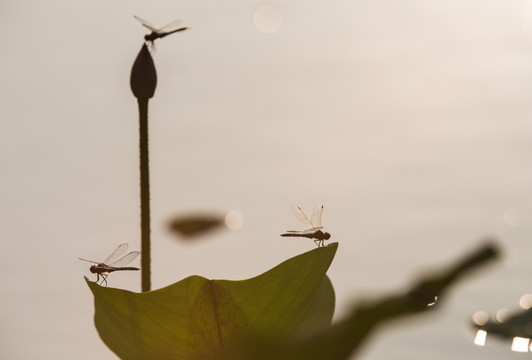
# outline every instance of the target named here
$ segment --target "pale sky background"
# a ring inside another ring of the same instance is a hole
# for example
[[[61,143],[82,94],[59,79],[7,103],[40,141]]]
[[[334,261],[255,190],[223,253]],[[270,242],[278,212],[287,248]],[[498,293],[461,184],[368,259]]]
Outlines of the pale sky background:
[[[498,236],[506,251],[505,261],[458,285],[439,312],[384,329],[368,343],[358,358],[366,360],[403,359],[513,359],[521,355],[511,352],[508,344],[489,338],[486,347],[474,346],[470,318],[476,310],[517,309],[519,297],[530,289],[532,214],[532,0],[412,1],[121,1],[3,1],[0,5],[0,167],[0,280],[0,357],[7,359],[117,359],[99,338],[93,323],[93,298],[82,276],[94,277],[77,257],[102,260],[119,244],[126,241],[134,251],[140,248],[138,182],[138,118],[136,101],[129,88],[129,73],[146,31],[132,16],[141,16],[161,26],[179,17],[191,30],[159,40],[154,58],[159,82],[149,108],[152,194],[152,286],[157,289],[194,274],[221,279],[244,279],[262,273],[283,260],[314,248],[310,240],[280,238],[280,232],[299,226],[288,206],[298,204],[309,214],[316,204],[324,203],[323,226],[341,246],[329,272],[337,297],[337,319],[357,300],[402,289],[422,272],[447,263],[477,245],[484,236]],[[246,220],[240,231],[221,231],[196,244],[179,242],[164,227],[171,215],[201,209],[221,211],[239,210]],[[274,6],[282,16],[278,30],[267,33],[259,31],[253,23],[255,11],[262,5]],[[108,285],[138,291],[140,287],[139,273],[110,274]]]

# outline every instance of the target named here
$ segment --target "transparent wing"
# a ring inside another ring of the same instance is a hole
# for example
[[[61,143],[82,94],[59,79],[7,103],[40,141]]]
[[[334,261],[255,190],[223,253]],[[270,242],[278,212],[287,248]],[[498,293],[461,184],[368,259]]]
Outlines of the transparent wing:
[[[134,251],[115,261],[110,264],[107,265],[115,267],[123,266],[128,264],[136,258],[140,253],[139,251]]]
[[[314,227],[309,229],[301,231],[287,231],[287,233],[296,234],[313,234],[317,232],[323,228],[321,227]]]
[[[293,205],[292,204],[291,208],[296,218],[305,224],[310,228],[313,228],[314,226],[312,223],[304,213],[299,206]]]
[[[99,264],[99,263],[94,261],[88,260],[81,258],[77,258],[83,261],[90,262],[90,263]]]
[[[141,17],[134,15],[134,18],[141,22],[143,26],[144,26],[150,30],[154,32],[156,32],[158,31],[151,23],[146,20],[141,18]]]
[[[109,265],[109,261],[110,261],[124,253],[127,249],[128,248],[128,244],[126,243],[122,243],[124,244],[119,245],[113,253],[106,258],[103,262],[104,264]]]
[[[312,214],[311,221],[313,227],[321,227],[321,220],[323,209],[323,205],[320,204],[316,206]]]
[[[175,30],[176,30],[183,21],[184,20],[175,20],[170,23],[156,30],[157,33],[168,32]]]

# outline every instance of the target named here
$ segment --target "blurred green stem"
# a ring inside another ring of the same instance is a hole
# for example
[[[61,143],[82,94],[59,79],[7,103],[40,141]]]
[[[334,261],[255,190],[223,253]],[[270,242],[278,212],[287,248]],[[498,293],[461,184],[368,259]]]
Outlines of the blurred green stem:
[[[148,124],[148,98],[138,98],[139,114],[139,127],[140,137],[139,141],[140,155],[140,191],[141,223],[141,292],[150,291],[151,287],[150,250],[150,194],[149,171]]]

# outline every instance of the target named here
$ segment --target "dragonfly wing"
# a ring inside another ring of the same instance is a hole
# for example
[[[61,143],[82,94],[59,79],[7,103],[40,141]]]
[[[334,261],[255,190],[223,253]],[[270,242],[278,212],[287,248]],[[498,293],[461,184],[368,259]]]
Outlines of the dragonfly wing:
[[[121,258],[108,265],[113,267],[117,267],[126,265],[128,264],[136,258],[140,253],[139,251],[133,251]]]
[[[83,261],[90,262],[90,263],[99,264],[99,263],[94,261],[88,260],[81,258],[77,258]]]
[[[150,30],[154,32],[156,32],[158,31],[151,23],[146,20],[141,18],[141,17],[135,15],[134,18],[141,22],[143,26],[144,26]]]
[[[124,244],[119,245],[113,253],[106,258],[103,262],[104,264],[109,265],[109,263],[110,261],[124,253],[127,249],[128,248],[128,244],[126,243],[122,243]]]
[[[291,208],[296,218],[311,228],[315,227],[314,226],[312,223],[304,213],[299,206],[293,205],[292,204]]]
[[[183,21],[184,20],[175,20],[170,23],[156,30],[157,33],[168,32],[175,30],[176,30]]]
[[[321,227],[321,220],[323,209],[323,205],[319,204],[320,205],[317,205],[312,214],[311,220],[313,228],[314,227]]]
[[[313,234],[317,232],[323,228],[321,227],[314,227],[309,229],[301,231],[286,231],[286,233],[295,234],[300,234],[304,235],[309,234]]]
[[[315,227],[302,231],[303,234],[313,234],[321,230],[323,228],[321,227]]]

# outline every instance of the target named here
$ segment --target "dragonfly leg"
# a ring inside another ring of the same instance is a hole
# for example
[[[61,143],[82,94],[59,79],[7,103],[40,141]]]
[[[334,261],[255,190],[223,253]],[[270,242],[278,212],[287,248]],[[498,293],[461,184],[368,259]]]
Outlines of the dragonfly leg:
[[[106,279],[108,275],[106,275],[102,273],[97,273],[97,279],[96,283],[100,282],[99,281],[100,276],[101,276],[102,280],[100,284],[100,285],[104,285],[103,284],[105,281],[107,287],[107,283]]]
[[[314,240],[314,242],[319,248],[320,246],[320,240]]]
[[[156,49],[155,45],[154,40],[149,40],[145,42],[147,43],[147,44],[151,54],[155,54],[156,50]]]

